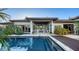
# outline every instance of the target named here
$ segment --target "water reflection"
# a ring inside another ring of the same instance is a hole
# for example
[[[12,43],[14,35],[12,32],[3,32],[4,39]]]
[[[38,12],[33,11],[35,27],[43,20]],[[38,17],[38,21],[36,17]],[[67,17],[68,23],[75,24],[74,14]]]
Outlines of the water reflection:
[[[30,42],[30,48],[32,48],[33,42],[33,38],[29,38]]]
[[[32,48],[33,40],[33,38],[31,37],[27,38],[11,38],[7,40],[7,41],[9,45],[8,47],[10,51],[27,51],[29,49],[27,48]],[[6,51],[6,48],[4,48],[4,45],[1,50],[4,51]]]

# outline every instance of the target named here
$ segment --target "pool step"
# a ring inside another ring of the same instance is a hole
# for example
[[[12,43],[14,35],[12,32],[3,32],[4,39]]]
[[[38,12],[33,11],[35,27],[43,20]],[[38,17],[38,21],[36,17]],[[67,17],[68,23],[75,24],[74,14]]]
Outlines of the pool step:
[[[45,51],[52,51],[52,50],[47,40],[45,39],[44,38],[44,43]]]
[[[50,40],[48,39],[46,40],[45,38],[46,43],[45,41],[46,51],[54,51],[55,50],[56,51],[57,50],[52,44]]]
[[[64,49],[62,48],[55,42],[50,38],[49,37],[50,45],[51,43],[53,47],[51,47],[55,49],[55,51],[64,51]]]

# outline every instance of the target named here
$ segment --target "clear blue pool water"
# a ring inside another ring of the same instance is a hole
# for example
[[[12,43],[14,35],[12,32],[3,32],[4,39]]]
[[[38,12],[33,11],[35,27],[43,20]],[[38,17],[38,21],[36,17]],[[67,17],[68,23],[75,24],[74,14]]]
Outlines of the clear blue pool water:
[[[62,48],[52,40],[48,37],[12,37],[14,38],[10,37],[12,38],[7,39],[8,45],[8,49],[2,48],[1,51],[6,51],[4,50],[8,51],[6,50],[13,51],[64,51],[64,49]]]

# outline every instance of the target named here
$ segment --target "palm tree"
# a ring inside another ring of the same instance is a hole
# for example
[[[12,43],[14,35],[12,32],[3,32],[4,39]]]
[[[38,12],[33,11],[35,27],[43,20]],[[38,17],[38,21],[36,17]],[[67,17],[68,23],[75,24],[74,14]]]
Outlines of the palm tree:
[[[1,47],[2,46],[7,46],[7,43],[5,39],[7,36],[4,32],[3,29],[1,32],[3,33],[0,33],[0,49]],[[9,18],[10,20],[10,16],[4,12],[3,11],[7,9],[5,8],[0,8],[0,19],[7,21]]]
[[[1,19],[7,21],[5,20],[10,19],[10,15],[7,15],[9,14],[2,12],[7,9],[5,8],[0,8],[0,18],[3,18]]]

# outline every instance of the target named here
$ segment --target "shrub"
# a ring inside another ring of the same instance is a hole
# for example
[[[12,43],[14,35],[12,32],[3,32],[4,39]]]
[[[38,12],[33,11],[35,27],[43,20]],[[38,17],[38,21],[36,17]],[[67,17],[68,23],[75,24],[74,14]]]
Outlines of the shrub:
[[[4,32],[6,35],[10,35],[15,33],[16,34],[22,34],[23,32],[21,28],[15,25],[11,24],[12,25],[7,25],[5,29],[4,28]]]
[[[64,35],[69,34],[70,31],[67,29],[63,28],[60,26],[56,26],[55,29],[54,33],[60,35]]]
[[[15,34],[19,35],[22,34],[23,34],[23,32],[21,28],[17,26],[16,25]]]
[[[4,32],[4,34],[9,35],[13,34],[15,31],[12,25],[7,25],[5,29],[3,30]]]

